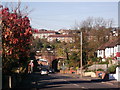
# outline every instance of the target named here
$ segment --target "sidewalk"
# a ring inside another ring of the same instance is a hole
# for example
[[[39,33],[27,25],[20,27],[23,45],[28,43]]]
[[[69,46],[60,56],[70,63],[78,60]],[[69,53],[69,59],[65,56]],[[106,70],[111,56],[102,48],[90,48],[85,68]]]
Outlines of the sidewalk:
[[[119,82],[116,80],[105,80],[98,77],[89,77],[85,76],[81,77],[80,75],[74,74],[64,74],[67,76],[71,76],[75,78],[80,78],[82,80],[87,80],[95,82],[99,82],[104,83],[109,85],[113,85],[120,88],[120,82]]]
[[[38,90],[43,86],[47,83],[46,82],[42,82],[42,80],[43,80],[41,75],[38,73],[31,73],[27,75],[22,81],[19,85],[12,89],[13,90],[23,90],[21,89],[25,90],[23,89],[28,90],[37,90],[38,87],[39,89]]]
[[[116,86],[120,88],[120,82],[119,82],[116,80],[111,80],[107,81],[101,83],[106,83],[107,84]]]
[[[83,76],[81,77],[80,75],[76,74],[65,74],[63,75],[70,76],[71,76],[75,78],[81,78],[83,80],[91,80],[95,79],[96,80],[101,78],[97,77],[89,77]]]

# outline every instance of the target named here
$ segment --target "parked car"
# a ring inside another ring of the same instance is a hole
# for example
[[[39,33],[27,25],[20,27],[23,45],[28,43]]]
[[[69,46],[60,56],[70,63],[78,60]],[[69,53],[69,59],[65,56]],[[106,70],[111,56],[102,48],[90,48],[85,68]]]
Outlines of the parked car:
[[[49,69],[49,73],[54,73],[54,70],[53,69]]]
[[[98,77],[102,77],[102,73],[98,73]]]
[[[39,63],[37,67],[37,72],[40,72],[42,68],[42,67]]]
[[[40,72],[41,75],[48,75],[48,73],[49,73],[47,69],[42,69]]]

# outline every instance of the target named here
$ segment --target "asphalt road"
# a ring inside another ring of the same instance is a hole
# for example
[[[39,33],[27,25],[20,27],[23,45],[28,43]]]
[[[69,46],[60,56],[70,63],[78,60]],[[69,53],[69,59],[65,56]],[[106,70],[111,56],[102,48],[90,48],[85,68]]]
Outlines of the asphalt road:
[[[120,90],[120,89],[118,89],[118,87],[113,85],[109,85],[105,83],[103,83],[100,81],[94,81],[94,80],[92,81],[87,79],[83,79],[78,77],[74,77],[70,75],[64,74],[58,74],[60,73],[45,75],[42,76],[38,73],[34,73],[36,74],[29,75],[25,81],[21,84],[19,88],[22,88],[20,89],[24,88],[28,89],[29,87],[29,90],[45,90],[52,89],[56,90],[60,88],[65,89],[89,89],[89,90],[98,89],[113,90],[113,89],[115,90]]]

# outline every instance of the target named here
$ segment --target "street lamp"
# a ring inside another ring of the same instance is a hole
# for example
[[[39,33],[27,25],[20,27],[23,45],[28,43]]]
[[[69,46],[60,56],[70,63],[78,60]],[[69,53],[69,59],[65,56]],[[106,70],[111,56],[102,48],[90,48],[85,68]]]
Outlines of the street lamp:
[[[53,54],[50,54],[54,51],[52,51],[52,47],[50,46],[47,47],[48,55],[50,55],[50,69],[51,67],[51,57],[52,59],[51,55]]]

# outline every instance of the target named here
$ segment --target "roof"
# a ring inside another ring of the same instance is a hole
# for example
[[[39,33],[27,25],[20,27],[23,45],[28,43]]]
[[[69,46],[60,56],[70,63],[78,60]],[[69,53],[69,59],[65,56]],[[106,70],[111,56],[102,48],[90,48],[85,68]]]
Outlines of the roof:
[[[71,35],[50,35],[47,37],[74,37]]]
[[[105,48],[105,44],[102,44],[99,48],[98,46],[98,50],[104,50]]]
[[[120,40],[118,39],[114,39],[116,40],[111,40],[107,42],[106,43],[101,45],[98,49],[99,50],[104,50],[106,48],[115,47],[113,46],[120,45]]]
[[[74,32],[78,32],[80,30],[70,30],[72,29],[67,30],[61,29],[57,32],[69,32],[67,33]]]
[[[119,45],[120,45],[120,38],[118,38],[116,44]]]
[[[54,31],[40,31],[36,32],[33,33],[40,33],[42,34],[43,33],[57,33]]]

